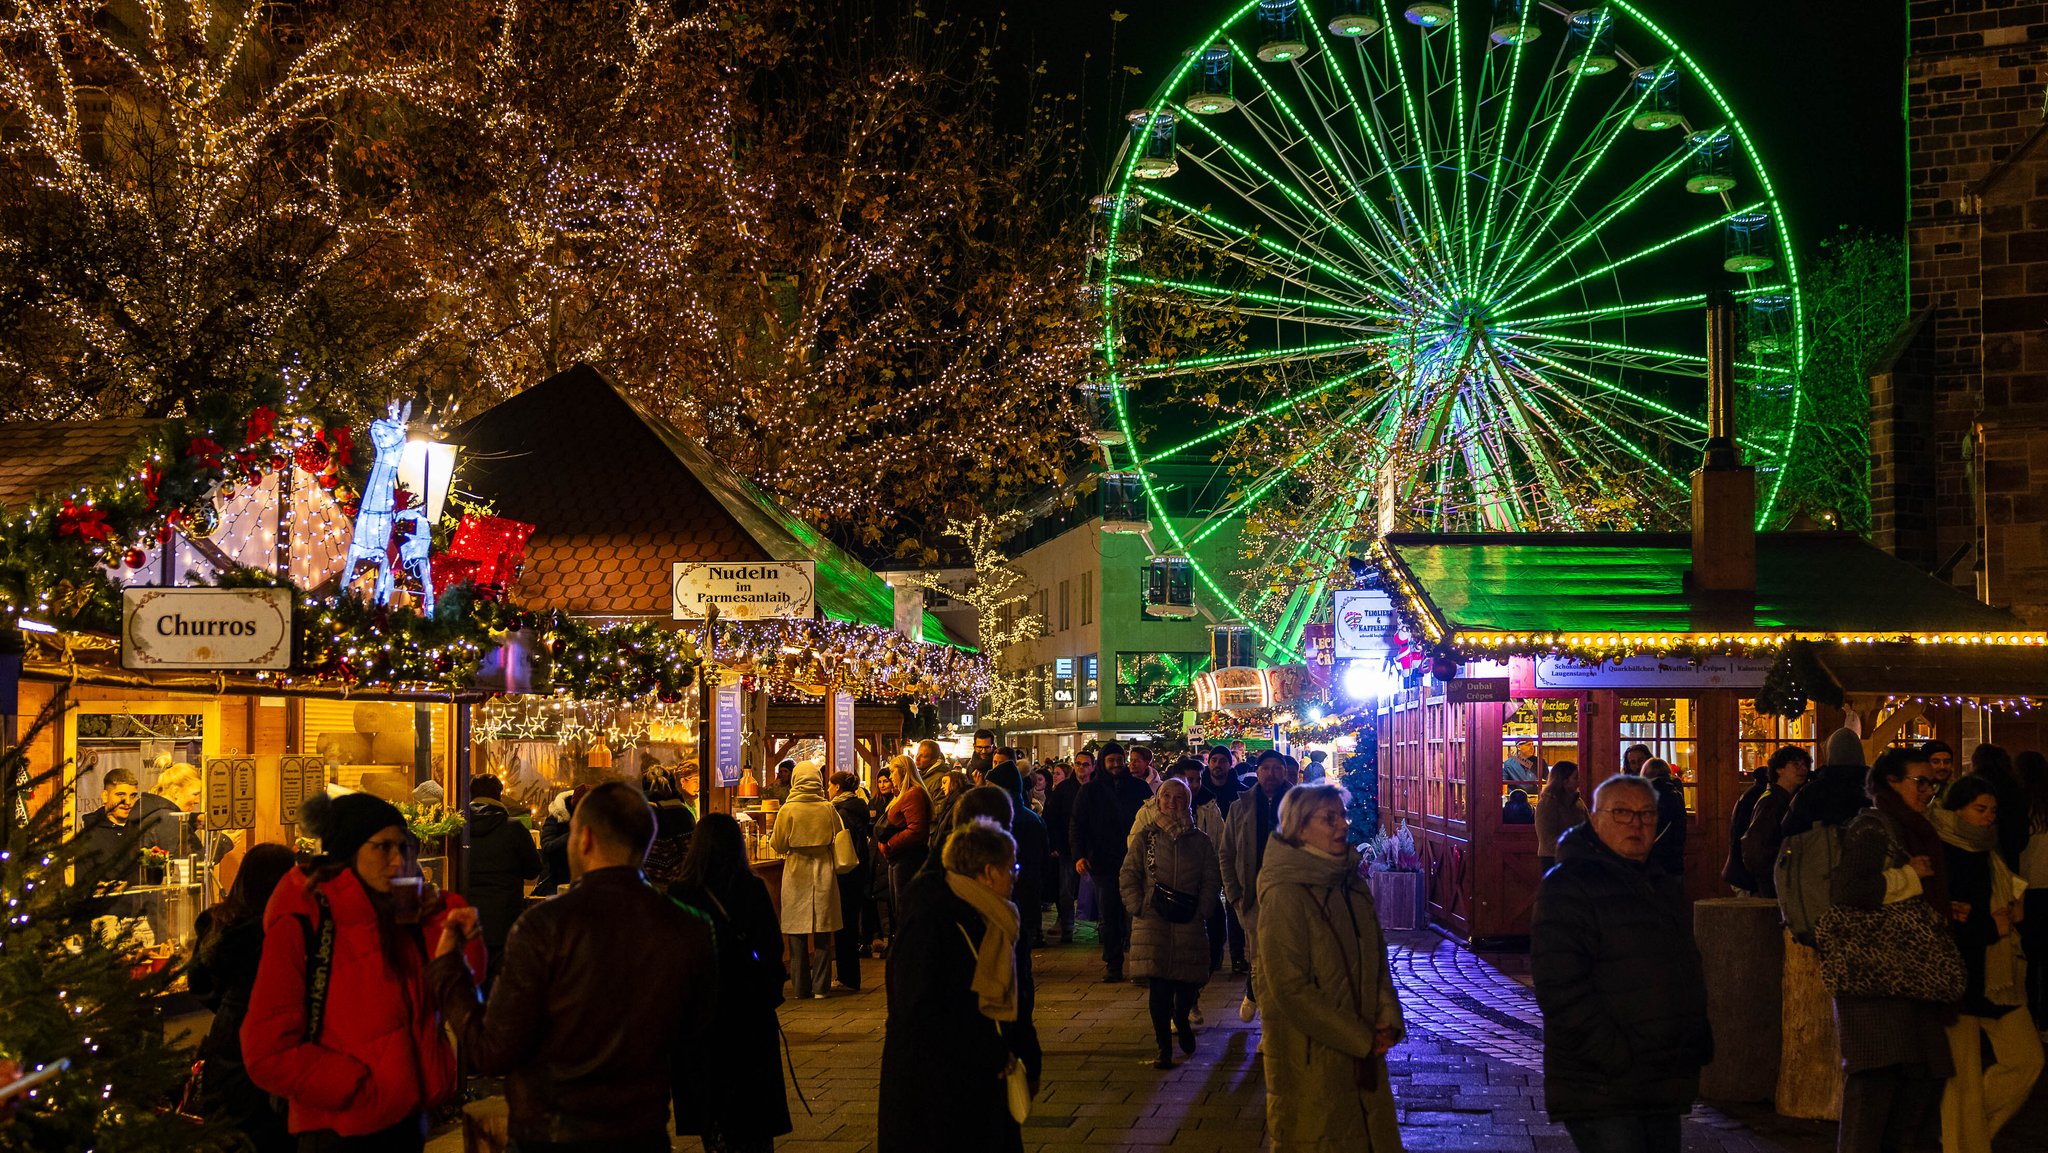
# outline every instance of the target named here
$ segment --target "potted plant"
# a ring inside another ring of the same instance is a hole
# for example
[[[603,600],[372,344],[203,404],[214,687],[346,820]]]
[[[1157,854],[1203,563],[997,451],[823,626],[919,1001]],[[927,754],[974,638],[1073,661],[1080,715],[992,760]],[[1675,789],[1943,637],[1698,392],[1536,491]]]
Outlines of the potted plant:
[[[1426,888],[1420,855],[1411,831],[1403,820],[1393,832],[1383,834],[1370,842],[1363,856],[1368,882],[1382,927],[1391,930],[1413,930],[1425,927],[1427,920]]]

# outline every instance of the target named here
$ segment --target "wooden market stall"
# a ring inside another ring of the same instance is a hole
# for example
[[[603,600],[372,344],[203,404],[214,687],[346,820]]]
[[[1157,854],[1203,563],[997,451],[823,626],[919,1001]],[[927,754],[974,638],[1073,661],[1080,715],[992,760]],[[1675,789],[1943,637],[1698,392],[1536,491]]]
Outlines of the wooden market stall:
[[[473,418],[456,432],[466,456],[462,487],[502,516],[538,526],[527,543],[525,570],[508,594],[515,603],[590,621],[641,624],[693,638],[707,673],[651,739],[617,740],[605,772],[635,773],[661,765],[695,777],[703,806],[716,812],[759,807],[754,790],[784,755],[814,756],[830,768],[855,770],[867,783],[902,745],[905,700],[970,691],[979,664],[922,608],[901,613],[889,584],[662,418],[637,404],[595,368],[579,364]],[[722,565],[814,573],[814,604],[790,619],[728,611],[714,627],[677,592],[684,572]],[[569,733],[543,720],[479,745],[479,758],[510,774],[508,791],[584,784],[593,740],[606,726],[579,719]],[[831,739],[847,723],[849,740]]]
[[[1518,786],[1535,798],[1539,785],[1504,779],[1504,765],[1521,741],[1533,742],[1545,765],[1569,758],[1581,765],[1584,795],[1619,770],[1627,747],[1644,743],[1684,781],[1687,806],[1686,881],[1693,899],[1726,894],[1718,875],[1728,847],[1728,814],[1755,769],[1781,744],[1812,746],[1857,711],[1869,751],[1936,735],[1963,749],[1982,708],[2025,709],[2048,682],[2048,636],[2025,631],[2018,621],[1844,533],[1768,533],[1755,536],[1754,592],[1731,615],[1727,598],[1696,587],[1692,539],[1678,534],[1390,535],[1376,553],[1383,579],[1415,633],[1456,658],[1456,677],[1429,681],[1381,701],[1379,716],[1381,811],[1411,825],[1424,858],[1431,917],[1467,940],[1526,935],[1538,873],[1533,826],[1503,821],[1503,800]],[[1789,692],[1818,701],[1783,717],[1758,704]]]

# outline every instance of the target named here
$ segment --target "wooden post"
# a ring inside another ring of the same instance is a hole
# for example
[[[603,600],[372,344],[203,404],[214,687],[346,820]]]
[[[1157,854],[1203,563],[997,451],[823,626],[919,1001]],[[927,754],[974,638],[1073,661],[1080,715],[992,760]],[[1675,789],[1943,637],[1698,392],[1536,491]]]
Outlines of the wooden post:
[[[1822,982],[1817,952],[1792,940],[1788,931],[1783,939],[1782,1039],[1776,1097],[1776,1111],[1783,1116],[1807,1119],[1838,1120],[1841,1112],[1843,1078],[1840,1069],[1838,1041],[1832,1014],[1832,998]]]
[[[1772,1102],[1779,1079],[1781,986],[1783,971],[1781,924],[1775,900],[1735,897],[1699,901],[1694,907],[1695,932],[1702,958],[1710,1023],[1717,1041],[1715,1060],[1701,1072],[1700,1094],[1710,1100],[1738,1102]]]

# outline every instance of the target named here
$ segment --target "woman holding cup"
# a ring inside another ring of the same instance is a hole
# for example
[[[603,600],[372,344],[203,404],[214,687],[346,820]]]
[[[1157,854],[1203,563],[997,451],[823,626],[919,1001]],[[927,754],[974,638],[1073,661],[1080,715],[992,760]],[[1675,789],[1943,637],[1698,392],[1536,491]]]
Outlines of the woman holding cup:
[[[423,980],[429,941],[437,940],[447,913],[465,902],[424,883],[416,864],[417,846],[397,808],[367,793],[314,797],[302,808],[302,824],[318,834],[323,852],[303,862],[280,882],[264,914],[264,949],[240,1039],[249,1076],[257,1086],[288,1101],[288,1129],[299,1137],[301,1153],[370,1149],[395,1153],[423,1149],[428,1112],[455,1092],[455,1060]],[[486,960],[481,940],[472,939],[464,951],[474,977],[482,978]]]

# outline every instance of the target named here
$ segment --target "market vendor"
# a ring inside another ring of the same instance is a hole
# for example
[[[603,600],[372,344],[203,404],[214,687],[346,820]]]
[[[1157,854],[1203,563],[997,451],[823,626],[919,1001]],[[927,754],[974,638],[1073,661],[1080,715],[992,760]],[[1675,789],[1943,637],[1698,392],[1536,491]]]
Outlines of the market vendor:
[[[105,770],[101,782],[101,808],[85,819],[75,838],[77,846],[78,880],[82,883],[99,880],[123,883],[133,883],[139,874],[144,821],[133,819],[141,792],[135,773],[123,767]]]

